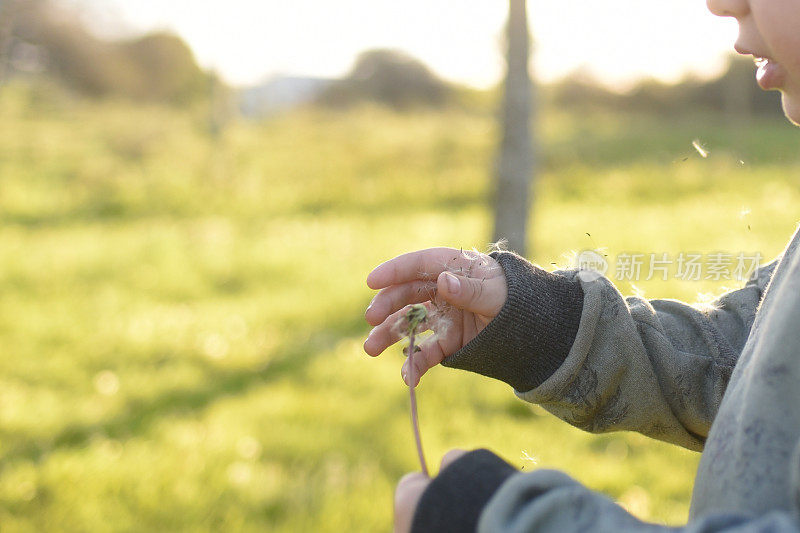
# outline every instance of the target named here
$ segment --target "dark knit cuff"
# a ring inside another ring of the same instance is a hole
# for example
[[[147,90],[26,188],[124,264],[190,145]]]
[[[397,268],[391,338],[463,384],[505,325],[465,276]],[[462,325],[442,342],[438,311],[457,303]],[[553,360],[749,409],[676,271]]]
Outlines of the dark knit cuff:
[[[584,294],[579,281],[545,271],[511,252],[495,252],[490,255],[498,261],[505,274],[508,288],[507,300],[498,315],[470,342],[457,352],[444,359],[443,366],[467,370],[504,381],[519,392],[526,392],[540,385],[558,369],[567,357],[577,333],[583,307]]]
[[[516,469],[485,448],[469,452],[449,465],[433,479],[421,496],[413,518],[411,533],[435,532],[440,533],[462,533],[475,531],[483,508],[508,477],[517,472]]]

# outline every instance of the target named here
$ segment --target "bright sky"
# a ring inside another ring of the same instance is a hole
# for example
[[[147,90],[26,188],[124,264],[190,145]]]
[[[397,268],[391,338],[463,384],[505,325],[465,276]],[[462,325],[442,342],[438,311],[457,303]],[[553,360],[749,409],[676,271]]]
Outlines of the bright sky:
[[[190,45],[203,66],[213,68],[234,84],[253,84],[273,74],[340,76],[347,72],[358,52],[375,47],[399,48],[419,58],[445,78],[478,87],[487,87],[499,82],[503,70],[501,38],[508,2],[497,0],[227,0],[71,0],[76,3],[93,6],[91,19],[97,30],[105,34],[130,33],[166,28],[180,34]],[[687,71],[709,76],[718,72],[737,35],[735,21],[717,18],[708,13],[703,0],[528,0],[529,16],[536,44],[534,68],[540,79],[551,81],[583,66],[608,84],[625,84],[645,75],[673,81]]]

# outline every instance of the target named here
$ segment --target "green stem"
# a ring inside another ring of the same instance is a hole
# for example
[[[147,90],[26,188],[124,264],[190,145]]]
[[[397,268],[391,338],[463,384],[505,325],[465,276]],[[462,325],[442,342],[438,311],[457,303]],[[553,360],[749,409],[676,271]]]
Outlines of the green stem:
[[[409,335],[408,359],[409,373],[408,372],[411,411],[411,418],[413,430],[415,437],[417,451],[422,471],[424,475],[429,476],[428,470],[426,464],[423,451],[419,427],[415,389],[416,376],[415,375],[415,367],[413,359],[415,352],[415,333],[413,329]]]

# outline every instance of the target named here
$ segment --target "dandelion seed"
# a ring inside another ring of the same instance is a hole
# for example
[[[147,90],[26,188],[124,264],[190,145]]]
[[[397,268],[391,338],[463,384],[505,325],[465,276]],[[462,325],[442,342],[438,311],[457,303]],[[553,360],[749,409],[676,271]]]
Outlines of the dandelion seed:
[[[645,290],[638,286],[632,283],[630,284],[632,292],[633,290],[633,295],[639,298],[645,298]]]
[[[585,233],[589,238],[593,247],[594,251],[599,253],[600,251],[604,250],[597,246],[597,245],[592,236],[589,232],[585,232]]]
[[[521,455],[521,459],[533,465],[535,465],[538,463],[538,459],[534,456],[528,454],[527,450],[522,450]]]
[[[709,151],[704,147],[703,147],[698,139],[696,139],[692,141],[692,145],[695,149],[700,155],[701,157],[706,158],[708,157],[709,153]]]
[[[496,251],[498,252],[507,250],[508,239],[502,238],[496,242],[490,243],[489,248],[492,251]]]
[[[432,273],[423,271],[418,271],[418,275],[422,280],[427,281],[434,281],[435,283],[435,278],[434,278]]]
[[[710,304],[718,298],[718,295],[713,292],[701,292],[697,291],[695,299],[696,303],[702,305],[706,306],[706,309],[710,311],[713,310],[713,306]]]
[[[751,212],[750,208],[746,207],[742,207],[739,213],[739,217],[742,218],[743,218],[749,215]]]

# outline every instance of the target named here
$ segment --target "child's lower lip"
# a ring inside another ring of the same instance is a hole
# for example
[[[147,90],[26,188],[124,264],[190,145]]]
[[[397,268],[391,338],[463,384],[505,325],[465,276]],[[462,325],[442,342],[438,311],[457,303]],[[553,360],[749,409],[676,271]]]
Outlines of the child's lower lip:
[[[784,83],[785,73],[781,65],[769,59],[759,60],[756,78],[758,83],[763,90],[770,90],[779,89]]]

